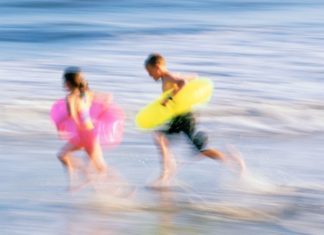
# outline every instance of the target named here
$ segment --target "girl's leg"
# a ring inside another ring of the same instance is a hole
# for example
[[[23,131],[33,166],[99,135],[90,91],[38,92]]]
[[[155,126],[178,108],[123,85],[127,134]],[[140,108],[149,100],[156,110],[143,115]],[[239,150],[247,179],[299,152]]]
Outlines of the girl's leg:
[[[93,176],[89,176],[89,181],[97,192],[103,192],[111,194],[116,194],[120,188],[121,184],[127,185],[127,181],[122,178],[118,171],[110,167],[108,167],[103,157],[102,150],[98,140],[87,152],[89,156],[90,160],[89,171],[89,175],[94,170],[95,172]]]
[[[65,167],[66,167],[69,179],[69,188],[71,191],[73,183],[75,180],[75,175],[74,173],[76,169],[80,169],[82,170],[84,169],[84,165],[82,161],[77,159],[72,156],[72,152],[79,150],[80,148],[75,146],[68,143],[64,145],[61,150],[58,154],[58,158]]]
[[[104,159],[102,149],[100,144],[98,138],[94,137],[93,141],[86,150],[90,160],[90,162],[88,170],[88,174],[89,180],[93,182],[94,183],[101,183],[107,180],[108,174],[108,168],[106,163]]]
[[[95,141],[95,142],[91,148],[87,149],[86,150],[91,162],[91,167],[99,174],[106,174],[107,170],[107,165],[103,157],[103,155],[101,147],[99,143],[99,141]]]

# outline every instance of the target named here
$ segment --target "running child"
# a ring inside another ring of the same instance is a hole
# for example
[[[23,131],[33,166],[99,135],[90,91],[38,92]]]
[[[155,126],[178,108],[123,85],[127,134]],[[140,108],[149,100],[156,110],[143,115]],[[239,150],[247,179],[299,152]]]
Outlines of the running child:
[[[74,179],[76,171],[82,171],[85,178],[89,177],[90,171],[94,171],[97,177],[104,177],[107,172],[107,165],[104,159],[98,136],[95,130],[95,126],[90,116],[90,108],[95,98],[95,94],[90,90],[81,70],[79,67],[68,67],[64,72],[63,76],[64,86],[68,93],[66,97],[66,101],[68,113],[72,119],[77,130],[77,135],[71,137],[58,154],[59,159],[67,169],[69,180],[70,190],[73,190]],[[86,164],[79,159],[73,156],[74,151],[83,150],[88,154],[90,164]],[[104,98],[107,106],[108,106],[111,98],[108,94]]]
[[[175,175],[176,171],[176,163],[169,149],[169,144],[167,136],[173,134],[183,133],[187,136],[191,143],[199,152],[204,157],[206,157],[226,163],[230,160],[236,162],[243,171],[244,167],[244,163],[242,159],[231,157],[214,148],[207,148],[208,137],[204,132],[196,130],[196,121],[192,112],[188,112],[174,117],[168,124],[166,130],[160,130],[155,132],[155,139],[162,156],[162,170],[161,175],[158,181],[164,184],[168,183],[171,177]],[[160,103],[165,105],[172,100],[172,97],[176,95],[187,83],[188,79],[174,74],[167,70],[165,58],[159,54],[151,54],[145,61],[145,67],[150,77],[151,77],[156,81],[162,80],[162,92],[172,89],[172,94]]]

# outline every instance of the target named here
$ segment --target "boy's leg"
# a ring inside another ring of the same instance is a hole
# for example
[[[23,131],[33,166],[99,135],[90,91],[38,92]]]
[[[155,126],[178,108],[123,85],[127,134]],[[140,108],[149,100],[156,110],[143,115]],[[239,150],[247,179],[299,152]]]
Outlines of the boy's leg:
[[[200,151],[201,154],[205,156],[215,160],[224,161],[225,159],[225,155],[221,152],[215,149],[207,149]]]
[[[199,152],[199,153],[205,157],[207,157],[215,160],[224,161],[226,160],[225,154],[218,150],[213,148],[206,148],[206,147],[208,143],[208,138],[206,133],[199,131],[200,132],[187,134],[192,143]]]
[[[189,113],[186,117],[186,125],[183,131],[188,137],[197,150],[199,151],[202,156],[221,161],[226,164],[229,164],[231,160],[231,162],[235,162],[239,167],[241,172],[243,172],[245,168],[245,165],[243,159],[236,155],[230,154],[232,155],[226,155],[220,151],[213,148],[206,148],[206,147],[208,143],[208,137],[206,133],[200,131],[196,133],[196,122],[194,117],[193,114]]]
[[[159,179],[163,181],[165,181],[169,180],[171,176],[175,175],[176,167],[176,163],[173,157],[171,152],[170,152],[168,140],[166,136],[161,132],[156,132],[155,135],[155,139],[156,143],[158,146],[161,153],[162,160],[161,167],[161,175]]]
[[[245,170],[246,169],[244,161],[239,155],[231,153],[232,154],[225,154],[215,149],[209,148],[210,149],[205,149],[200,151],[200,153],[204,156],[212,159],[221,161],[231,168],[235,168],[235,166],[233,166],[233,162],[236,166],[240,167],[239,168],[240,173],[243,173]]]

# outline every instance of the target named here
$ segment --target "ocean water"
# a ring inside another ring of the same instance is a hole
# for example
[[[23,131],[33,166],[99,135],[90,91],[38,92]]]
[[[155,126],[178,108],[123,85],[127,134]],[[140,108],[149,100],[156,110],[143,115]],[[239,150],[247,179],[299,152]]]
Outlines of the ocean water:
[[[323,234],[324,228],[324,101],[324,2],[320,0],[259,0],[153,1],[123,0],[119,1],[33,0],[0,1],[0,81],[1,87],[0,110],[0,234],[239,234]],[[65,96],[61,78],[64,68],[71,65],[81,66],[92,90],[113,93],[115,102],[126,112],[126,128],[124,140],[118,148],[105,151],[105,160],[136,188],[133,196],[126,198],[97,194],[87,188],[76,193],[66,193],[66,176],[55,155],[63,144],[49,118],[49,110],[54,101]],[[134,120],[137,111],[161,92],[161,84],[153,82],[144,71],[143,62],[150,52],[158,52],[165,55],[170,71],[210,78],[214,83],[214,94],[209,104],[196,111],[200,129],[208,131],[211,146],[226,151],[226,146],[231,145],[240,151],[247,163],[248,173],[240,178],[219,164],[210,160],[196,161],[194,154],[183,138],[178,138],[171,146],[179,165],[176,187],[166,190],[152,190],[147,186],[159,173],[159,156],[149,132],[142,132],[135,127]]]

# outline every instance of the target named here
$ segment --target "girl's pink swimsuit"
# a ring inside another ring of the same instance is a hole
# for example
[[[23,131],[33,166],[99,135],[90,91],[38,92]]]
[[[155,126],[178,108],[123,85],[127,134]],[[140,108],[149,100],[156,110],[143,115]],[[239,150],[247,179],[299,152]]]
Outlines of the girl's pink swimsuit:
[[[69,140],[69,144],[70,143],[75,146],[80,148],[84,147],[86,151],[91,151],[94,147],[96,143],[98,143],[99,139],[98,134],[94,127],[94,125],[91,119],[90,115],[90,111],[89,109],[85,109],[78,113],[78,115],[81,125],[77,127],[78,129],[78,135],[76,135]],[[84,96],[82,100],[86,103],[86,96]]]

